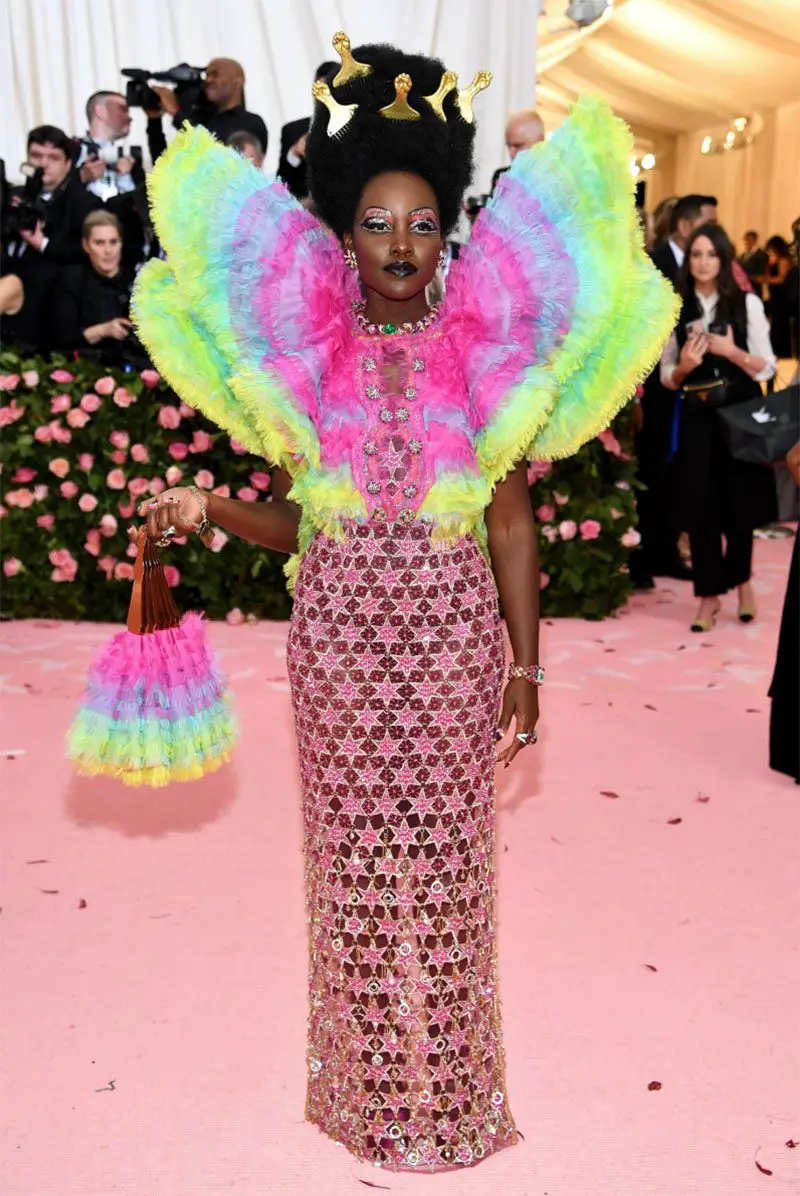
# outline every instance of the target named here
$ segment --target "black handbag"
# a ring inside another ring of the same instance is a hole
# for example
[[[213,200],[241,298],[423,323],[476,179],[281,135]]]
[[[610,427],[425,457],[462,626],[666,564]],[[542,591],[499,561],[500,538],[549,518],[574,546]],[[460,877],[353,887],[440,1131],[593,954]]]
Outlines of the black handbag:
[[[719,418],[733,457],[737,460],[758,465],[770,465],[783,462],[791,448],[800,441],[800,385],[794,384],[786,389],[766,396],[760,396],[745,402],[736,403],[719,412]]]
[[[736,401],[735,390],[730,379],[716,375],[712,378],[703,382],[697,382],[681,388],[683,401],[688,407],[694,410],[709,410],[720,409]]]

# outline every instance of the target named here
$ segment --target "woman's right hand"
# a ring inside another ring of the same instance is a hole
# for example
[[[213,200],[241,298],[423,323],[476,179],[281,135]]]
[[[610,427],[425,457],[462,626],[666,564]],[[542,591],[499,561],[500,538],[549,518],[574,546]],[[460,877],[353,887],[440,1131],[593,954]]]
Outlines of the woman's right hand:
[[[679,360],[679,367],[685,376],[701,365],[709,346],[707,334],[691,332],[682,349]]]
[[[188,535],[196,531],[202,522],[204,513],[200,503],[194,493],[186,487],[176,487],[165,490],[155,497],[146,500],[139,505],[138,514],[146,517],[146,526],[148,537],[155,540],[161,539],[167,529],[173,528],[177,535]]]
[[[130,333],[131,323],[127,318],[117,317],[106,322],[103,326],[105,336],[118,340],[126,340]]]

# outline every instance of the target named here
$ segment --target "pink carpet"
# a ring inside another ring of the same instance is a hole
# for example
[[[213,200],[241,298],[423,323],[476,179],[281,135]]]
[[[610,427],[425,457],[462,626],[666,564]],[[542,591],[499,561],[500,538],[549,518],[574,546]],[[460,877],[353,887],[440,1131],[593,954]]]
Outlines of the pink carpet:
[[[435,1176],[395,1175],[364,1167],[304,1122],[305,939],[298,790],[284,657],[285,625],[211,629],[237,695],[244,737],[235,764],[205,782],[153,795],[71,778],[62,745],[92,650],[109,635],[109,627],[32,622],[0,627],[4,704],[0,760],[4,838],[1,1192],[6,1196],[213,1196],[219,1193],[334,1195],[364,1190],[552,1196],[729,1196],[800,1191],[800,1124],[797,994],[800,988],[797,843],[800,790],[767,770],[768,685],[789,558],[789,543],[757,545],[757,583],[763,617],[749,629],[735,623],[731,604],[713,634],[692,637],[690,591],[677,583],[634,601],[623,617],[603,624],[556,622],[545,627],[542,742],[499,779],[500,957],[511,1105],[525,1141],[471,1170]]]

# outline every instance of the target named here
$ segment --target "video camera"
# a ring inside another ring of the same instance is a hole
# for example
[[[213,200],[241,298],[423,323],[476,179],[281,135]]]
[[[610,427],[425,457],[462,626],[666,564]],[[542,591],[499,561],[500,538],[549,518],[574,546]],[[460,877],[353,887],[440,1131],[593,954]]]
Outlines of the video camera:
[[[8,188],[6,181],[5,163],[0,159],[0,195],[2,195],[2,208],[0,212],[0,234],[4,243],[19,240],[19,236],[22,231],[34,232],[39,222],[46,219],[46,206],[41,199],[43,188],[43,167],[33,168],[27,162],[22,164],[20,169],[25,177],[24,186]],[[12,199],[18,199],[18,203],[13,203]]]
[[[137,145],[131,145],[127,151],[121,147],[117,147],[108,145],[102,146],[89,137],[77,139],[77,147],[85,147],[87,154],[87,158],[100,159],[109,170],[115,170],[118,159],[129,154],[140,166],[143,160],[142,147]]]
[[[201,98],[202,86],[205,76],[205,68],[192,67],[184,62],[163,72],[151,72],[138,68],[125,68],[120,73],[129,80],[126,87],[126,100],[129,107],[137,107],[145,109],[156,109],[160,107],[160,99],[149,85],[151,80],[161,83],[173,84],[175,92],[184,108],[190,108]]]

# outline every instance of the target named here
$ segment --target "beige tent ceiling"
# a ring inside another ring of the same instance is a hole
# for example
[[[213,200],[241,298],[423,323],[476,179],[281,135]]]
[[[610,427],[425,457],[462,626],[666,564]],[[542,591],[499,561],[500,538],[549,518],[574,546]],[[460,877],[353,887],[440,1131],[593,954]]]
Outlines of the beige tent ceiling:
[[[619,0],[603,20],[584,31],[569,30],[561,18],[565,5],[561,0],[548,0],[546,17],[539,18],[538,103],[547,122],[557,123],[577,97],[588,90],[601,93],[640,133],[675,134],[727,123],[740,114],[748,116],[800,99],[800,0]]]

